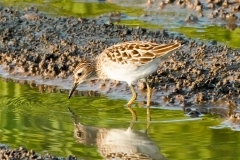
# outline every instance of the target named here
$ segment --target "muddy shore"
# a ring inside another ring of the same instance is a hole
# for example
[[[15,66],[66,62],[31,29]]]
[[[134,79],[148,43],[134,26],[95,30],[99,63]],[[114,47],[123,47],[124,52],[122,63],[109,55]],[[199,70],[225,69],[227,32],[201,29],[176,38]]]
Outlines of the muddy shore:
[[[33,150],[28,150],[24,147],[20,147],[15,149],[11,149],[9,148],[5,145],[0,144],[0,159],[3,160],[14,160],[25,159],[34,160],[32,159],[41,160],[64,160],[62,159],[69,160],[76,160],[78,159],[74,156],[72,156],[70,155],[65,158],[61,157],[59,157],[49,154],[45,154],[47,155],[42,156],[38,154]]]
[[[12,8],[5,8],[1,5],[0,27],[1,32],[0,43],[0,52],[1,76],[8,78],[17,79],[19,82],[28,80],[37,85],[41,84],[61,86],[62,89],[69,89],[72,84],[72,73],[79,61],[83,58],[93,58],[104,49],[118,42],[136,40],[141,40],[152,41],[158,43],[169,43],[176,40],[185,41],[185,45],[171,56],[164,63],[160,64],[158,71],[147,78],[149,82],[154,89],[152,101],[156,103],[166,102],[166,105],[180,106],[186,108],[201,106],[200,108],[223,105],[227,108],[232,105],[236,108],[238,104],[240,88],[239,58],[239,50],[230,48],[215,41],[205,42],[187,38],[182,35],[174,34],[164,30],[149,30],[141,27],[133,28],[126,26],[110,24],[105,24],[102,20],[70,17],[49,17],[33,7],[28,8],[22,11]],[[106,81],[93,81],[80,86],[79,90],[83,91],[88,90],[99,91],[104,94],[114,97],[127,99],[131,93],[126,83],[122,82]],[[146,86],[139,81],[136,85],[139,91],[138,101],[144,100]]]
[[[168,107],[176,107],[181,108],[186,112],[196,109],[203,113],[207,113],[218,114],[225,117],[238,118],[237,114],[239,106],[240,82],[240,50],[230,48],[215,41],[203,42],[193,39],[187,38],[182,35],[170,33],[166,30],[149,30],[141,27],[133,28],[121,25],[107,24],[99,19],[90,19],[70,17],[50,17],[42,13],[33,7],[22,10],[0,6],[0,73],[2,77],[13,79],[16,83],[29,84],[33,87],[38,87],[41,92],[47,88],[52,88],[52,92],[56,91],[56,85],[60,86],[60,90],[65,94],[72,84],[72,72],[80,60],[86,57],[93,58],[97,55],[104,49],[118,42],[136,40],[141,40],[152,41],[158,43],[169,43],[176,40],[185,41],[185,45],[181,49],[177,51],[165,62],[159,65],[158,71],[147,78],[153,88],[153,105],[157,105],[163,103]],[[76,91],[75,96],[81,95],[96,96],[100,92],[111,97],[128,99],[131,93],[126,83],[122,82],[106,81],[100,81],[96,80],[85,84],[78,88],[78,90],[85,91],[91,90],[92,94]],[[138,100],[140,104],[144,104],[146,89],[146,85],[139,81],[136,85],[138,89]],[[12,152],[1,146],[1,151],[2,155]],[[20,147],[15,153],[22,153]],[[49,156],[44,159],[54,159],[54,157]],[[28,151],[27,152],[23,155],[27,155]]]

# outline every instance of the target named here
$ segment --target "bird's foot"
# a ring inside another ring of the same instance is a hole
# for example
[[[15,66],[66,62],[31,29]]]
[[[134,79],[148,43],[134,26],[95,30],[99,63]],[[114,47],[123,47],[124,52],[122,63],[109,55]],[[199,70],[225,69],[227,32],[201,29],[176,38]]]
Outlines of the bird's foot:
[[[137,117],[136,112],[132,109],[131,105],[127,104],[128,109],[131,113],[132,115],[132,119],[133,121],[137,121]]]

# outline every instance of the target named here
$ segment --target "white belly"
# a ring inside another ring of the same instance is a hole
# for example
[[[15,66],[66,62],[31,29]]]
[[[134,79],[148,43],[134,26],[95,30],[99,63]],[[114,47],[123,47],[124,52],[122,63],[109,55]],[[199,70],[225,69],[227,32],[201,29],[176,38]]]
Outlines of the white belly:
[[[110,64],[108,65],[112,67],[106,67],[104,70],[105,74],[109,77],[107,78],[120,81],[125,81],[129,84],[131,84],[138,80],[138,79],[145,78],[151,74],[152,73],[156,71],[160,62],[159,59],[155,59],[155,60],[147,64],[140,66],[139,67],[133,64],[122,64],[120,68],[118,63],[118,65],[113,65],[117,63],[115,63],[111,65]]]

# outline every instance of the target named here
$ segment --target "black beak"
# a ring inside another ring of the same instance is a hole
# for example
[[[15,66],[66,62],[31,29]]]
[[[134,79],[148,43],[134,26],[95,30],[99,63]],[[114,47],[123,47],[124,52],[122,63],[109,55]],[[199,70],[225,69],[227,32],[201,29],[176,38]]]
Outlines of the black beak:
[[[78,84],[79,83],[75,82],[72,87],[72,88],[69,93],[68,99],[70,99],[72,95],[76,88],[77,88]]]

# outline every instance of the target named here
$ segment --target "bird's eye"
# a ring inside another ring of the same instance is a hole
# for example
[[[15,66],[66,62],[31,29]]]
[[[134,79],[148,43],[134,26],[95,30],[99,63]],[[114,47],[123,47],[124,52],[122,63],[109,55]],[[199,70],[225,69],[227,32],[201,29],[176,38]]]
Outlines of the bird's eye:
[[[82,137],[82,132],[78,131],[80,132],[77,132],[77,136],[80,137]]]
[[[78,72],[78,76],[81,76],[82,75],[81,71],[79,74]]]

